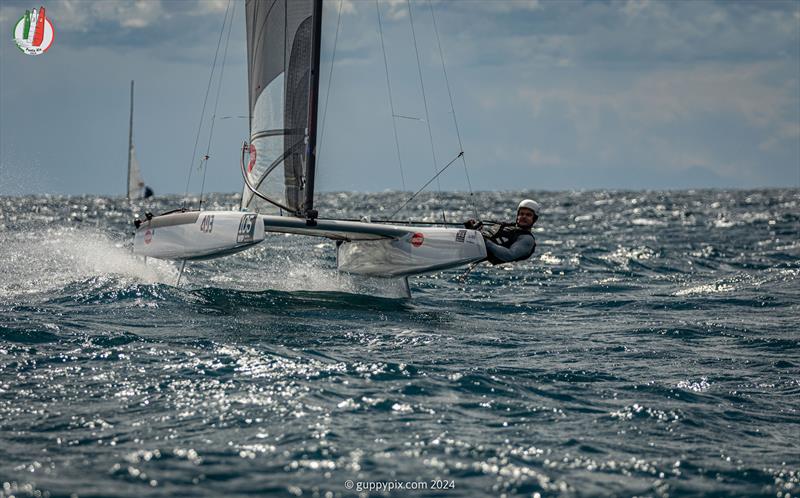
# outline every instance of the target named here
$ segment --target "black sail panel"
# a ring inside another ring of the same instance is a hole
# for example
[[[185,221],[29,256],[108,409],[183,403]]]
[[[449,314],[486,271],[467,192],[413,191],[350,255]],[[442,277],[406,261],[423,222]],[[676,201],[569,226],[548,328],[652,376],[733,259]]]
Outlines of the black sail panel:
[[[250,158],[245,170],[249,181],[261,193],[288,207],[295,213],[300,213],[304,207],[305,183],[307,175],[309,103],[311,92],[317,90],[310,87],[315,39],[312,32],[314,5],[313,0],[246,0],[246,13],[250,123]],[[253,199],[253,194],[245,186],[241,207],[248,207]]]
[[[306,168],[306,147],[293,147],[297,144],[305,144],[308,125],[308,102],[311,65],[311,18],[307,17],[297,28],[294,39],[291,46],[286,76],[285,125],[292,133],[287,135],[284,144],[285,152],[293,151],[287,157],[284,170],[286,190],[286,200],[290,206],[299,208],[303,206],[304,198],[303,185]]]

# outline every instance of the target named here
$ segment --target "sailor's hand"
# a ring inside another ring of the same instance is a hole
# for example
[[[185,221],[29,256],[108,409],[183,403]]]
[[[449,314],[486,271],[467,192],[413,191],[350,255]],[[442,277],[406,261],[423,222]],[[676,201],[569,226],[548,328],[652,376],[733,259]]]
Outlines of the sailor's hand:
[[[483,226],[482,222],[479,221],[474,219],[470,219],[464,223],[465,228],[474,230],[478,230]]]

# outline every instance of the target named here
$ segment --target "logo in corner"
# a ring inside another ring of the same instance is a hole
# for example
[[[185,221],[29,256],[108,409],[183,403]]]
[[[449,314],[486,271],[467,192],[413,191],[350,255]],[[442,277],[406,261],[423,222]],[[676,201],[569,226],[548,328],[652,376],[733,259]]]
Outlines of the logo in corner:
[[[26,10],[25,14],[18,20],[14,28],[14,39],[19,49],[24,53],[28,55],[40,55],[47,51],[51,46],[53,42],[55,33],[52,23],[46,16],[46,10],[43,6],[37,9]]]

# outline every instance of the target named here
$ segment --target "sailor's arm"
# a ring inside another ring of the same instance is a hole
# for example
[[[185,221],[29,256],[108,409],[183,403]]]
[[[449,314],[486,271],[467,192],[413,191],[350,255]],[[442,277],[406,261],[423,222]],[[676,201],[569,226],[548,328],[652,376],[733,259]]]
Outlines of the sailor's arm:
[[[531,236],[520,236],[508,249],[502,246],[488,240],[485,241],[487,251],[500,260],[504,262],[509,262],[528,257],[532,254],[535,247],[535,239]]]

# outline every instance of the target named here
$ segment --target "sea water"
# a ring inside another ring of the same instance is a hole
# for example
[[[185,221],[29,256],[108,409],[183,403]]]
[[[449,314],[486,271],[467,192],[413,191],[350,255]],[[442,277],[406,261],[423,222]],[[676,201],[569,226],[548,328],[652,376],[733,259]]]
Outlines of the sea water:
[[[178,265],[130,255],[133,212],[170,210],[181,202],[177,197],[132,206],[120,197],[0,197],[0,496],[229,496],[263,494],[310,496],[394,495],[466,497],[511,495],[800,496],[800,190],[645,192],[635,191],[452,193],[420,197],[399,215],[416,219],[459,221],[473,217],[510,221],[519,198],[533,197],[545,207],[535,231],[538,246],[531,260],[511,265],[457,269],[411,279],[411,300],[389,282],[367,282],[336,273],[334,245],[324,239],[270,234],[257,248],[223,259],[189,263],[178,287]],[[401,204],[405,194],[323,194],[320,212],[340,218],[379,217]],[[236,194],[208,198],[207,207],[229,208],[237,204]]]

